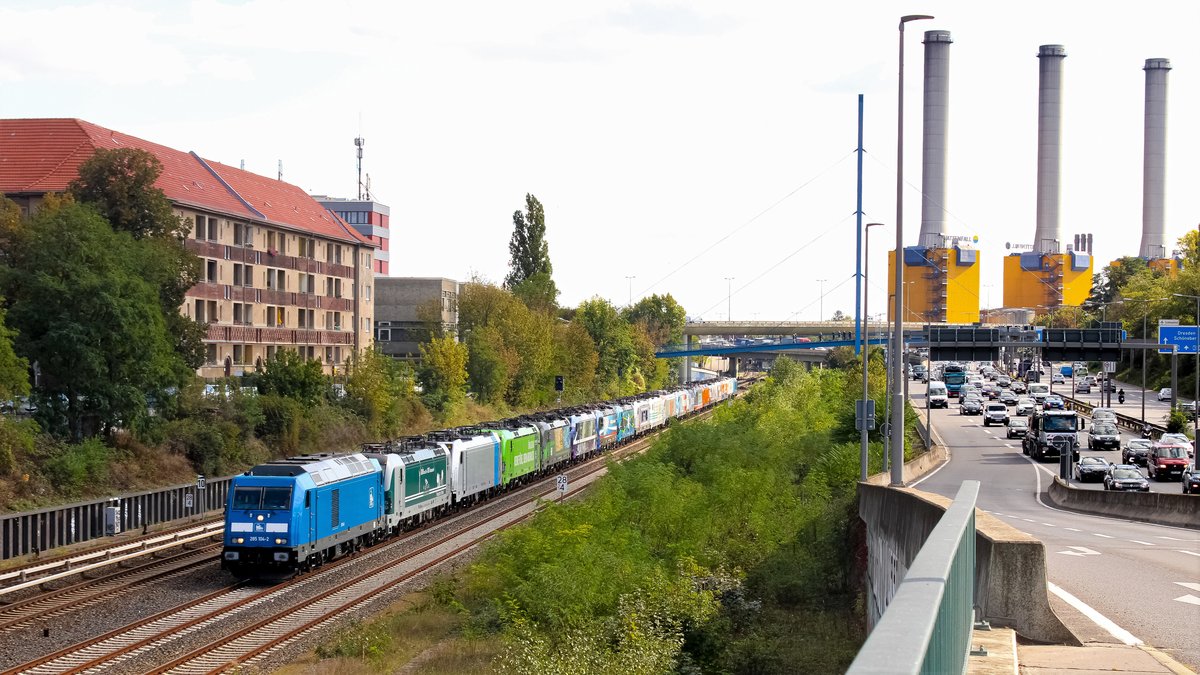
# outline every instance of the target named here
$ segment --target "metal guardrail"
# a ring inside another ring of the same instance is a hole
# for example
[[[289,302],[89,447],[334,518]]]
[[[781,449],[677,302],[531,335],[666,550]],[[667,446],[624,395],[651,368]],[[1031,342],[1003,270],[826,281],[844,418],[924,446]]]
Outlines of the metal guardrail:
[[[1141,433],[1144,425],[1141,418],[1123,414],[1116,412],[1117,426]],[[1067,408],[1090,416],[1095,407],[1101,407],[1067,396],[1062,396],[1064,403]],[[1160,436],[1168,431],[1164,425],[1154,423],[1147,420],[1147,424]]]
[[[848,670],[850,675],[920,673],[962,673],[966,671],[973,625],[975,554],[975,509],[980,483],[976,481],[964,481],[950,506],[930,533],[899,586],[895,595]]]
[[[224,508],[232,477],[207,479],[205,489],[199,490],[192,484],[141,492],[27,512],[0,514],[0,560],[49,551],[55,548],[105,537],[105,508],[117,506],[120,532],[198,515]]]

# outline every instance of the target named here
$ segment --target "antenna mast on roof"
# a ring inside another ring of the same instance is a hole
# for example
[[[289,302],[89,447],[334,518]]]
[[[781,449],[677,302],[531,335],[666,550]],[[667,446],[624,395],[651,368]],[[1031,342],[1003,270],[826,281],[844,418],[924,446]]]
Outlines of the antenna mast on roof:
[[[358,182],[358,194],[357,199],[361,201],[364,197],[364,188],[362,168],[363,148],[365,144],[365,139],[359,136],[354,139],[354,143],[356,147]]]
[[[365,186],[364,193],[366,201],[372,200],[370,186],[371,182],[369,172],[365,178]]]
[[[282,181],[282,174],[283,168],[282,159],[278,160],[278,167],[277,180]]]

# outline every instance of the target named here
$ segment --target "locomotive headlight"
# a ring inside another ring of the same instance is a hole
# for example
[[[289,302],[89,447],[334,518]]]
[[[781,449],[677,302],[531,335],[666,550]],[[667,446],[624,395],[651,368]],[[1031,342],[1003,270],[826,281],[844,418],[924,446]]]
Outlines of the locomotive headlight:
[[[244,542],[244,538],[240,537],[238,537],[233,539],[233,543],[238,544],[243,544]]]
[[[256,518],[257,521],[261,521],[260,522],[264,520],[264,516],[261,514],[259,514]]]
[[[282,545],[287,543],[287,542],[286,538],[277,538],[274,540],[276,545]]]

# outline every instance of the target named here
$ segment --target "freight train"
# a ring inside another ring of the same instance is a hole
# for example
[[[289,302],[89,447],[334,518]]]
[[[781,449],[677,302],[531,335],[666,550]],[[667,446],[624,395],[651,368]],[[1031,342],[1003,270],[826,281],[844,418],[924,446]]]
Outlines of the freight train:
[[[553,411],[363,446],[359,453],[340,456],[324,454],[290,458],[262,464],[233,479],[226,507],[222,567],[239,577],[278,577],[306,571],[423,523],[599,453],[735,396],[737,387],[735,378],[720,378],[635,397]]]

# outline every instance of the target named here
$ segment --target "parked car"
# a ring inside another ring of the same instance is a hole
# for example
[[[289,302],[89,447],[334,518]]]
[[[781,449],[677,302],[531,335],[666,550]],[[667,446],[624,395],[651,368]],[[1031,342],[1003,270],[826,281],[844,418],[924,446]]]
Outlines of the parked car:
[[[1172,388],[1163,388],[1158,391],[1157,397],[1157,401],[1167,401],[1172,399]]]
[[[1010,417],[1007,423],[1006,438],[1023,438],[1028,430],[1029,426],[1029,420],[1025,417]]]
[[[960,407],[960,415],[980,415],[983,411],[983,407],[982,400],[977,396],[970,396],[961,400]]]
[[[1104,420],[1093,423],[1088,435],[1088,450],[1095,450],[1101,449],[1105,450],[1120,450],[1120,436],[1116,426],[1110,422]]]
[[[1000,393],[997,399],[1007,405],[1011,405],[1015,406],[1019,400],[1017,394],[1010,389],[1003,389]]]
[[[1184,471],[1181,477],[1182,489],[1183,494],[1200,494],[1200,470],[1194,465],[1189,465]]]
[[[1045,397],[1043,406],[1048,409],[1065,409],[1065,405],[1063,400],[1058,394],[1052,394]]]
[[[1188,464],[1188,448],[1184,447],[1172,442],[1164,443],[1160,441],[1151,446],[1147,459],[1147,469],[1150,479],[1161,480],[1181,477],[1183,470]]]
[[[999,402],[992,402],[987,404],[984,413],[984,426],[987,427],[994,423],[1003,425],[1007,425],[1009,417],[1007,406],[1003,403]]]
[[[1018,399],[1015,410],[1015,414],[1019,416],[1031,415],[1036,411],[1036,403],[1033,398],[1026,397]]]
[[[1075,466],[1073,472],[1074,478],[1081,482],[1102,482],[1108,472],[1110,465],[1107,461],[1102,458],[1093,456],[1083,456]]]
[[[1136,491],[1149,492],[1149,483],[1136,467],[1127,465],[1117,465],[1112,467],[1104,478],[1104,489],[1119,491]]]
[[[1127,441],[1126,445],[1122,452],[1122,462],[1128,464],[1139,464],[1145,467],[1149,451],[1153,444],[1152,440],[1141,438],[1135,438]]]
[[[1091,387],[1086,380],[1076,382],[1074,389],[1074,393],[1081,394],[1087,394],[1091,393]]]

